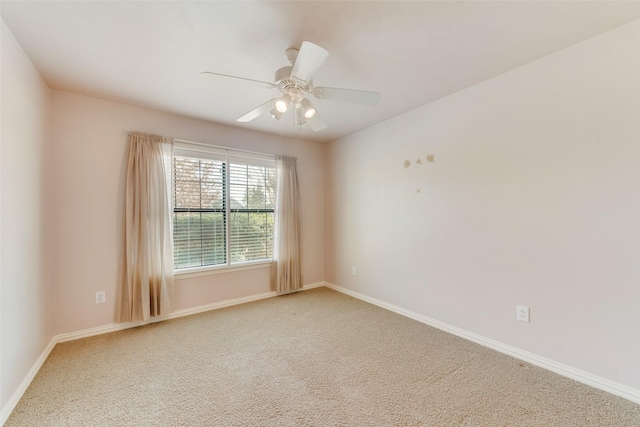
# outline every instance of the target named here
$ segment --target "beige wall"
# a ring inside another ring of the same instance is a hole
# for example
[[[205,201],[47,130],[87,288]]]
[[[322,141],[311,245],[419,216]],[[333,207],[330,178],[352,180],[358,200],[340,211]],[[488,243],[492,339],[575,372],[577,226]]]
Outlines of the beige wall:
[[[274,154],[297,156],[302,203],[303,271],[305,285],[324,280],[324,146],[318,144],[239,129],[152,110],[59,91],[52,91],[52,131],[55,205],[54,209],[55,257],[54,275],[56,290],[54,300],[56,334],[73,332],[114,323],[123,209],[125,165],[128,138],[125,132],[135,130],[170,136],[181,139]],[[269,269],[261,269],[176,280],[176,309],[184,309],[269,291]],[[95,292],[106,290],[107,304],[95,305]]]
[[[615,382],[640,390],[640,95],[640,20],[328,145],[326,281]],[[515,321],[516,304],[531,307],[531,324]],[[435,162],[427,163],[427,154],[435,154]],[[351,266],[357,266],[357,276],[351,276]]]
[[[50,210],[49,185],[51,181],[49,134],[50,125],[49,90],[3,20],[1,26],[1,90],[0,199],[0,382],[0,410],[5,407],[18,387],[53,337],[51,299],[51,282],[49,272],[49,216]],[[0,411],[0,422],[5,414]]]

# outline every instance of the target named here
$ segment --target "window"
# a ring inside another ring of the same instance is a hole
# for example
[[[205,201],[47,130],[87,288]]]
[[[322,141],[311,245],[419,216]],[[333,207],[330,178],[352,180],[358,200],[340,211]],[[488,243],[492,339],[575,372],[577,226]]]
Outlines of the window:
[[[173,160],[173,190],[174,212],[173,232],[174,250],[174,266],[176,270],[195,267],[232,265],[249,262],[271,260],[273,243],[275,192],[275,160],[266,156],[251,155],[207,147],[189,148],[176,144]]]

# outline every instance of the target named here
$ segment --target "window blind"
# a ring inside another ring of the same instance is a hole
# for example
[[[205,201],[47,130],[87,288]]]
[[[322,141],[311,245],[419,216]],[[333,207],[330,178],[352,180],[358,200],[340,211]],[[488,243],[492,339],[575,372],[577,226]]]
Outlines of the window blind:
[[[232,156],[220,150],[204,151],[180,148],[174,151],[173,173],[174,213],[174,263],[176,269],[206,266],[217,266],[272,259],[275,195],[275,162],[263,156],[257,158],[244,155]]]

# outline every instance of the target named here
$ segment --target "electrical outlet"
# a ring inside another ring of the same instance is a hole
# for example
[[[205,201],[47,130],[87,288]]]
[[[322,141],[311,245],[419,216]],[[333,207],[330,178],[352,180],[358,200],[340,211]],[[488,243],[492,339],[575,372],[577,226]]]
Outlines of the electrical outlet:
[[[351,272],[353,276],[356,276],[357,275],[357,271],[356,266],[352,266],[352,268]]]
[[[530,311],[529,307],[517,305],[517,311],[516,316],[517,320],[529,323],[530,321]]]
[[[100,292],[96,292],[95,297],[96,304],[101,304],[106,302],[106,292],[104,291],[98,291]]]

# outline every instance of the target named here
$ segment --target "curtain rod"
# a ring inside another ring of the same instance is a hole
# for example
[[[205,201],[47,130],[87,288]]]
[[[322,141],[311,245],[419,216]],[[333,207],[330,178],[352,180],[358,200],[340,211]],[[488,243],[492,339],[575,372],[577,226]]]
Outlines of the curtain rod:
[[[198,142],[186,140],[175,138],[173,137],[174,141],[200,146],[216,148],[226,150],[230,150],[252,154],[268,156],[274,156],[274,154],[264,153],[260,152],[241,149],[226,147],[217,145]],[[125,131],[126,136],[131,136],[131,131]]]

